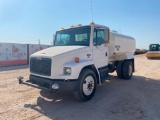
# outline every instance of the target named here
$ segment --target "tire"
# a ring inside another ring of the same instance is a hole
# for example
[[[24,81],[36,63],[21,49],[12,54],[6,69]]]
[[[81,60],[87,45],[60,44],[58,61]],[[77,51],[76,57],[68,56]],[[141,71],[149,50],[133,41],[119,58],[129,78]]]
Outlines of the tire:
[[[123,64],[124,62],[123,61],[119,61],[117,64],[117,70],[116,68],[117,75],[119,79],[123,79],[124,78],[123,75]]]
[[[125,61],[123,67],[123,76],[125,80],[127,80],[131,79],[133,72],[133,65],[131,61]]]
[[[76,90],[73,92],[74,96],[77,100],[85,102],[90,100],[94,95],[96,90],[97,79],[95,74],[92,70],[88,69],[84,69],[84,71],[83,69],[79,77],[79,85],[77,89],[78,90]]]

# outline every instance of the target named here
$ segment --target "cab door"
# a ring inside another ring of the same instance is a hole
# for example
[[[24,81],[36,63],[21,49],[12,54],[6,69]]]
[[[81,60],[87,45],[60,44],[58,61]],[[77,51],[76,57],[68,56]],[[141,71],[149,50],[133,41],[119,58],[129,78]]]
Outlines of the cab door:
[[[94,28],[93,43],[93,60],[96,66],[96,67],[100,68],[108,65],[108,60],[109,54],[108,47],[105,45],[108,40],[109,43],[109,29],[107,28]]]

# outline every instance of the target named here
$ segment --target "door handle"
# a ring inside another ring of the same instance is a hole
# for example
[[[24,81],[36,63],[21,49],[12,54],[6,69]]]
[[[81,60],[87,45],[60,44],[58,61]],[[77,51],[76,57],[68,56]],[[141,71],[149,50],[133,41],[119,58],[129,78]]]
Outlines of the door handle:
[[[108,53],[106,51],[105,55],[108,56]]]

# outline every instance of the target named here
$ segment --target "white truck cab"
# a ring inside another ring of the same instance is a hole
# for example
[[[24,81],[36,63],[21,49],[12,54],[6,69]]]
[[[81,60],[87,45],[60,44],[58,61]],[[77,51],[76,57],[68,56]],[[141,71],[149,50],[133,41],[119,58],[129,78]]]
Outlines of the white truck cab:
[[[110,78],[109,73],[116,71],[117,75],[120,79],[131,79],[132,75],[134,71],[134,56],[133,54],[135,50],[135,40],[131,37],[119,34],[115,32],[111,32],[108,27],[101,25],[97,25],[92,22],[91,24],[83,26],[82,25],[72,26],[67,29],[62,28],[61,30],[57,31],[55,35],[53,47],[45,49],[35,53],[30,56],[30,79],[26,81],[22,81],[23,77],[18,77],[19,83],[24,84],[35,87],[41,89],[50,90],[48,91],[57,90],[69,90],[73,91],[75,97],[79,100],[84,101],[88,101],[93,97],[96,90],[96,85],[102,83],[106,80]]]

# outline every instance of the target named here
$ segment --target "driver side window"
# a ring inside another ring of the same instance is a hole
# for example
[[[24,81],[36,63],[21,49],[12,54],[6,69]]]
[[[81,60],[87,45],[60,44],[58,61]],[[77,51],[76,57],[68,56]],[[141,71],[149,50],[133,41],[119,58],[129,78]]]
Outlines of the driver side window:
[[[58,45],[66,45],[70,39],[70,35],[68,34],[58,34],[56,39],[57,41],[58,42],[54,45],[60,44]]]
[[[94,45],[102,45],[104,42],[104,30],[102,29],[94,29],[94,40],[93,38]]]

